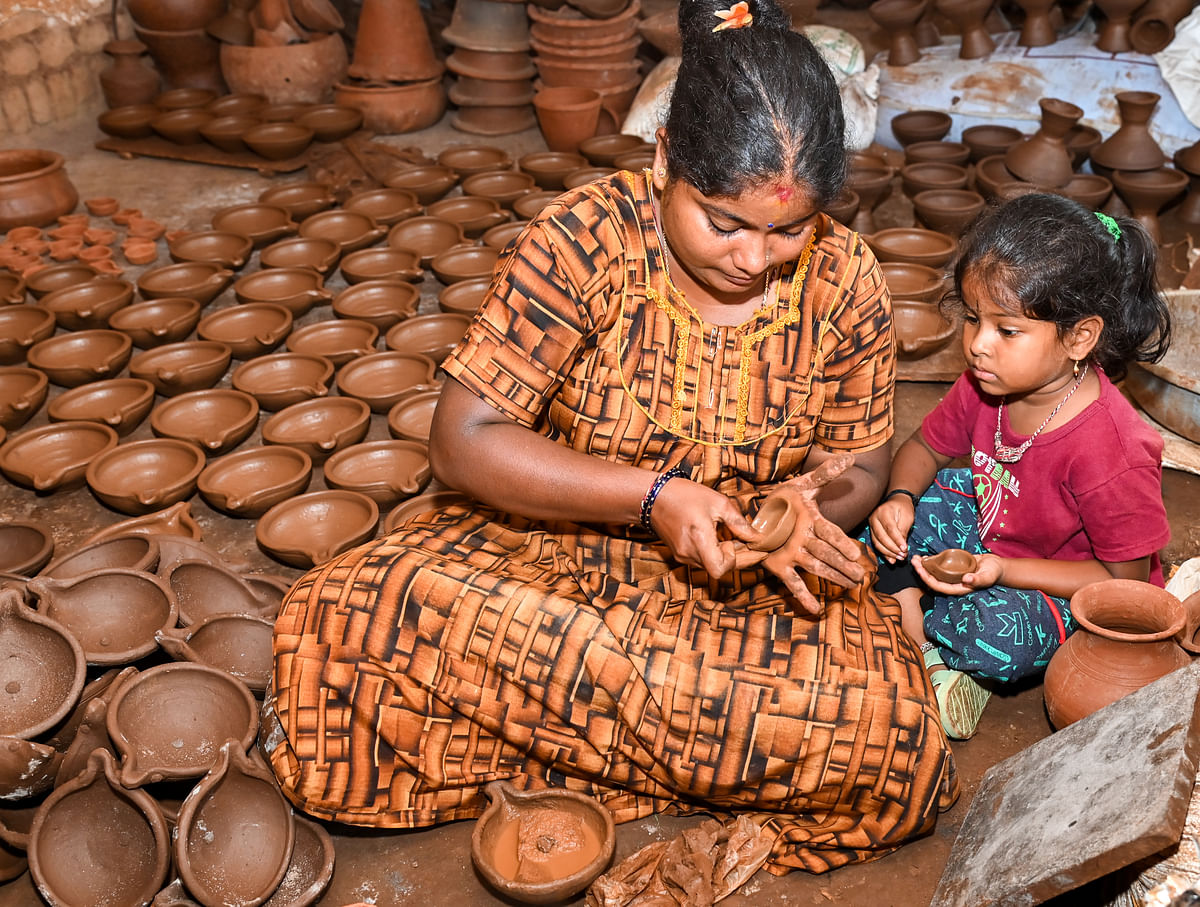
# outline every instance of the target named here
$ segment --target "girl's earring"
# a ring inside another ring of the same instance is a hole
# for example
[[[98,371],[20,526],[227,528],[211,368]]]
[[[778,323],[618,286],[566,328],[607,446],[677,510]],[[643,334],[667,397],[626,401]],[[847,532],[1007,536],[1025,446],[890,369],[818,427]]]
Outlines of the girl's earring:
[[[656,172],[659,177],[664,177],[668,174],[666,168],[658,168]]]

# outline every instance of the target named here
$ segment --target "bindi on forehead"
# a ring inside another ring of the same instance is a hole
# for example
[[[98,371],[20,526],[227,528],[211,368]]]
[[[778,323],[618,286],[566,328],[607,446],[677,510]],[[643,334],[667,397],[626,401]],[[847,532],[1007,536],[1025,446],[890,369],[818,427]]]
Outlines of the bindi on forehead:
[[[774,189],[774,193],[777,201],[781,204],[785,204],[791,200],[795,191],[793,186],[777,185]]]

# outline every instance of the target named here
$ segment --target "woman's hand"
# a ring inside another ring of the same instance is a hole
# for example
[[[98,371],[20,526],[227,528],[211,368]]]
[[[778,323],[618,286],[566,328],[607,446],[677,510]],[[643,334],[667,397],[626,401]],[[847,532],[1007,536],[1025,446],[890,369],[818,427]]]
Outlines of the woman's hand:
[[[906,496],[899,495],[880,504],[871,514],[868,521],[871,532],[871,540],[874,548],[888,563],[893,564],[906,558],[908,550],[907,539],[914,523],[915,509],[913,502]]]
[[[751,550],[736,541],[751,542],[760,536],[732,499],[709,487],[683,478],[673,478],[663,486],[654,504],[651,514],[651,526],[670,549],[676,560],[689,565],[703,568],[714,578],[722,577],[732,570],[745,568],[760,562],[767,556],[765,552]],[[717,529],[722,524],[735,539],[723,538]]]
[[[989,587],[1000,582],[1003,576],[1004,559],[994,554],[987,553],[976,555],[977,568],[974,572],[965,574],[960,583],[948,583],[935,578],[925,569],[922,557],[917,555],[912,556],[911,562],[917,574],[930,590],[943,595],[965,595],[972,591]]]

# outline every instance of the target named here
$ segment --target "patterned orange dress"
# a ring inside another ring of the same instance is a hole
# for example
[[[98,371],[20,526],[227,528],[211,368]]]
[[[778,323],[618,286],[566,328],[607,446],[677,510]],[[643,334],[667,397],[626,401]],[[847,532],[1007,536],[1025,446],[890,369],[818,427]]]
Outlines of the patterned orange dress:
[[[849,591],[810,577],[810,588],[827,603],[820,620],[794,614],[782,583],[755,567],[718,580],[673,561],[657,538],[631,527],[539,523],[479,507],[460,506],[419,516],[394,532],[311,570],[290,591],[275,626],[273,683],[265,701],[262,743],[286,793],[299,808],[319,817],[358,825],[409,828],[478,816],[488,803],[482,787],[500,777],[526,788],[561,786],[596,796],[623,822],[665,811],[747,811],[778,834],[768,868],[822,870],[879,856],[932,828],[938,809],[958,795],[953,762],[918,652],[901,630],[897,603],[864,585]],[[504,253],[480,315],[445,366],[447,373],[514,420],[580,452],[657,469],[684,463],[692,478],[740,499],[748,509],[771,484],[797,474],[812,444],[834,451],[865,451],[886,443],[892,431],[893,342],[889,303],[879,269],[857,235],[827,219],[802,256],[770,281],[761,307],[744,325],[705,325],[667,279],[644,174],[621,173],[562,195]]]

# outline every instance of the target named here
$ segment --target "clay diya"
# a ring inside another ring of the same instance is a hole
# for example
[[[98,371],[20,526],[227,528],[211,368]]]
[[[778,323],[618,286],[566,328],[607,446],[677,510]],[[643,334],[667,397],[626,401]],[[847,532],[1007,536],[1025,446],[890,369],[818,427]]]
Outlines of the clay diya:
[[[42,297],[39,304],[47,310],[53,312],[60,328],[71,331],[107,327],[109,316],[131,302],[134,286],[127,281],[110,278],[98,278],[92,280],[55,290]]]
[[[944,290],[945,282],[943,273],[930,267],[909,262],[880,262],[880,267],[893,299],[909,299],[931,303],[938,301]]]
[[[49,526],[37,520],[10,520],[0,524],[0,573],[22,575],[34,575],[49,562],[54,550],[54,536]],[[0,730],[0,734],[9,733]]]
[[[342,206],[345,210],[358,212],[373,218],[377,224],[389,227],[407,218],[423,214],[423,209],[415,193],[400,188],[386,187],[364,190],[351,195]]]
[[[388,330],[385,336],[385,342],[388,349],[409,352],[421,353],[440,363],[461,340],[470,325],[470,318],[457,313],[440,312],[426,315],[420,315],[401,321]]]
[[[440,389],[411,394],[393,405],[387,416],[388,428],[393,437],[428,445],[434,413],[440,396]]]
[[[305,353],[286,352],[267,355],[243,363],[234,370],[231,378],[234,388],[253,395],[264,410],[277,411],[297,402],[326,395],[335,370],[334,363],[324,356]]]
[[[519,218],[527,220],[534,218],[549,204],[559,197],[561,193],[555,190],[545,190],[527,193],[513,203],[512,209],[515,215]],[[564,177],[564,183],[569,175]]]
[[[195,492],[197,478],[205,464],[204,451],[195,444],[171,438],[156,438],[125,443],[109,450],[95,458],[86,470],[87,483],[98,499],[115,510],[130,514],[143,514],[153,512],[189,497]]]
[[[616,157],[628,152],[642,150],[647,143],[638,135],[615,133],[587,137],[579,143],[578,151],[591,166],[615,168]]]
[[[427,267],[435,255],[455,246],[465,244],[467,240],[461,225],[442,218],[425,215],[404,220],[390,229],[387,240],[389,247],[411,250],[419,255],[421,265]]]
[[[215,741],[233,740],[244,750],[253,743],[258,726],[257,704],[249,688],[226,672],[190,662],[176,662],[154,666],[128,678],[110,700],[106,723],[109,734],[122,758],[121,782],[128,787],[168,780],[195,778],[206,774],[219,760]]]
[[[485,246],[501,251],[512,241],[523,232],[529,221],[521,220],[503,223],[489,229],[481,235],[480,240]]]
[[[299,181],[274,186],[263,191],[257,198],[260,203],[282,207],[287,210],[294,219],[301,220],[320,211],[333,207],[336,203],[336,199],[329,189],[324,183],[313,181]]]
[[[211,220],[211,226],[214,230],[237,233],[249,237],[256,248],[266,245],[287,235],[295,233],[298,227],[287,208],[276,204],[265,204],[260,202],[243,204],[226,207],[215,213]]]
[[[325,104],[312,106],[295,118],[295,122],[312,130],[314,134],[314,142],[329,143],[339,141],[355,132],[363,125],[363,112],[357,108],[334,104]]]
[[[522,156],[518,161],[518,167],[533,177],[536,185],[542,190],[564,190],[563,179],[566,175],[587,165],[588,161],[583,155],[570,152],[536,151]]]
[[[1076,201],[1093,210],[1100,210],[1111,195],[1113,190],[1112,182],[1107,178],[1097,174],[1085,173],[1078,173],[1064,186],[1058,190],[1062,195]]]
[[[171,398],[158,405],[151,414],[151,427],[156,436],[178,440],[197,445],[210,456],[218,456],[234,448],[248,437],[257,426],[259,411],[258,402],[248,394],[229,388],[211,388],[187,392]]]
[[[0,365],[14,365],[25,361],[28,349],[34,344],[51,336],[55,331],[56,319],[53,313],[39,307],[30,305],[11,305],[0,308]]]
[[[960,138],[962,143],[968,147],[970,154],[970,162],[977,163],[988,156],[1003,155],[1012,146],[1026,138],[1022,132],[1014,127],[997,124],[982,124],[963,129]]]
[[[564,178],[564,186],[569,189],[581,186],[610,175],[613,171],[610,167],[586,167],[568,174]]]
[[[1007,183],[1017,180],[1016,176],[1010,172],[1005,164],[1005,155],[997,154],[986,157],[979,161],[975,168],[975,181],[978,191],[987,199],[996,198],[999,187]]]
[[[328,274],[336,264],[341,254],[341,246],[331,239],[321,238],[292,237],[274,242],[261,250],[259,260],[262,268],[307,267],[323,275]]]
[[[200,318],[202,307],[198,300],[185,296],[168,296],[121,308],[108,318],[109,327],[127,334],[136,347],[147,349],[167,343],[179,342],[188,336],[196,326]]]
[[[422,280],[424,272],[420,265],[420,254],[412,249],[385,247],[364,249],[349,253],[341,260],[340,271],[348,284],[356,284],[368,280],[390,279],[417,282]]]
[[[306,453],[314,463],[322,463],[333,453],[364,438],[369,427],[371,410],[367,403],[354,397],[317,397],[287,406],[267,419],[262,426],[262,438],[265,443],[294,447]]]
[[[428,449],[424,443],[402,440],[382,440],[349,446],[331,456],[324,465],[325,481],[329,487],[360,492],[372,498],[381,507],[389,507],[420,492],[432,477]]]
[[[185,627],[195,625],[214,615],[231,614],[262,616],[264,609],[255,590],[240,575],[221,563],[205,558],[183,556],[175,561],[167,570],[159,570],[179,603],[179,623]]]
[[[380,329],[368,321],[351,318],[340,318],[332,321],[316,322],[294,329],[286,340],[287,349],[292,352],[313,354],[327,358],[338,368],[351,361],[374,352]]]
[[[437,389],[436,366],[432,359],[422,354],[393,351],[383,351],[360,357],[346,364],[336,377],[339,393],[365,401],[374,412],[384,413],[401,400],[416,393]]]
[[[117,665],[134,661],[153,652],[158,647],[153,635],[158,630],[174,626],[178,617],[177,602],[162,580],[151,574],[123,568],[105,568],[63,579],[39,577],[29,580],[29,590],[36,597],[38,612],[63,625],[80,642],[89,665]]]
[[[427,205],[426,210],[428,216],[440,218],[459,225],[468,238],[476,238],[489,228],[510,219],[509,213],[503,210],[495,200],[476,196],[460,196],[451,198],[446,198]]]
[[[179,811],[174,842],[174,862],[187,889],[205,904],[260,904],[279,886],[290,862],[295,834],[291,807],[284,797],[271,770],[235,740],[223,742],[211,768],[186,797]]]
[[[312,129],[293,122],[265,122],[247,129],[242,135],[243,143],[256,153],[269,160],[281,161],[297,156],[313,142],[314,134]]]
[[[192,261],[167,265],[145,271],[137,280],[137,290],[144,299],[183,296],[192,298],[205,306],[224,290],[233,276],[233,272],[217,263],[205,261]]]
[[[340,318],[361,320],[369,323],[381,331],[385,331],[400,321],[414,314],[420,301],[420,291],[414,284],[398,279],[372,279],[353,284],[333,299],[333,312]]]
[[[232,350],[227,344],[209,340],[194,340],[167,344],[139,353],[129,360],[129,374],[149,381],[159,393],[168,396],[211,387],[221,379],[232,360]]]
[[[378,505],[367,495],[352,491],[331,490],[311,492],[280,502],[269,509],[256,524],[256,537],[261,549],[282,562],[305,569],[324,562],[374,537],[379,517]]]
[[[233,92],[213,99],[205,105],[204,109],[216,116],[250,115],[261,109],[267,105],[267,100],[263,95],[250,92]]]
[[[150,104],[136,104],[116,107],[103,111],[97,118],[97,123],[100,129],[107,134],[119,138],[137,139],[151,136],[154,132],[150,122],[161,113],[160,109]]]
[[[48,393],[48,379],[46,374],[38,369],[20,366],[0,366],[0,429],[12,430],[21,427],[39,410]]]
[[[40,299],[54,290],[92,280],[99,276],[99,272],[92,266],[79,262],[69,262],[44,268],[30,275],[25,281],[25,287],[35,299]]]
[[[933,230],[911,227],[894,227],[878,231],[865,238],[879,261],[904,261],[939,268],[946,266],[957,252],[957,239]]]
[[[43,572],[43,576],[59,579],[75,577],[98,570],[113,568],[122,568],[152,573],[159,562],[159,546],[153,537],[141,535],[129,535],[104,539],[79,546],[50,564]]]
[[[27,430],[10,438],[0,451],[0,470],[12,481],[40,492],[46,492],[76,487],[82,483],[87,466],[94,457],[117,444],[117,434],[112,428],[97,422],[72,421],[55,423]]]
[[[21,800],[44,793],[52,788],[63,759],[63,753],[49,745],[12,737],[0,737],[0,800]]]
[[[166,140],[178,145],[194,145],[202,142],[201,128],[213,119],[212,115],[200,109],[179,109],[160,112],[150,120],[151,129]]]
[[[491,781],[484,790],[492,802],[477,821],[472,835],[471,860],[488,883],[502,894],[526,903],[549,904],[565,901],[587,888],[606,868],[614,855],[616,835],[611,814],[601,803],[581,793],[562,789],[520,791],[506,781]]]
[[[180,544],[192,543],[204,550],[208,550],[199,543],[203,534],[191,513],[188,502],[183,501],[155,513],[121,520],[95,532],[86,539],[84,544],[90,544],[115,538],[122,538],[130,535],[153,536],[160,544],[160,558],[167,554],[164,547],[173,551]]]
[[[261,606],[259,614],[272,619],[278,614],[283,598],[289,591],[293,585],[293,581],[289,578],[284,576],[260,573],[242,573],[242,579],[252,590],[256,596]]]
[[[141,423],[154,405],[155,389],[149,382],[138,378],[114,378],[87,384],[65,391],[50,402],[46,413],[52,422],[60,422],[77,420],[103,423],[114,429],[119,436],[127,435]]]
[[[129,337],[121,332],[105,329],[91,329],[53,336],[32,345],[27,353],[28,364],[44,372],[52,383],[64,387],[72,387],[117,374],[130,359],[132,343]]]
[[[0,275],[0,306],[24,304],[26,298],[26,283],[24,278],[10,271],[2,271]]]
[[[959,237],[970,222],[981,213],[986,203],[982,195],[969,189],[955,188],[951,189],[932,189],[919,192],[912,196],[913,207],[921,222],[927,227],[954,237]]]
[[[28,854],[30,871],[39,892],[52,904],[75,905],[111,903],[148,904],[165,881],[170,863],[170,836],[165,817],[151,794],[125,786],[118,776],[111,753],[100,747],[88,757],[87,768],[49,794],[34,819],[30,834]]]
[[[384,186],[411,191],[422,205],[428,205],[442,198],[458,183],[459,174],[450,168],[436,164],[405,166],[393,171],[383,179]]]
[[[213,461],[200,475],[198,485],[201,494],[212,507],[237,517],[257,518],[276,503],[304,492],[308,487],[312,470],[312,460],[303,450],[285,445],[269,445],[237,451]]]
[[[510,154],[502,148],[485,145],[451,145],[440,152],[437,157],[437,164],[451,170],[464,177],[483,172],[510,170],[514,161]]]
[[[489,246],[459,246],[440,253],[431,260],[430,266],[437,277],[443,284],[448,285],[464,280],[486,278],[490,276],[499,257],[499,251]]]
[[[898,297],[892,300],[893,318],[896,334],[898,355],[903,359],[916,359],[929,355],[947,345],[956,332],[956,326],[944,317],[936,303]]]
[[[614,159],[612,167],[617,170],[627,170],[637,172],[650,168],[654,165],[655,149],[651,146],[643,150],[636,150],[620,154]]]
[[[397,505],[387,516],[384,526],[384,532],[392,533],[412,519],[426,513],[440,511],[453,506],[470,503],[470,499],[460,492],[447,489],[434,492],[429,492],[415,496]]]
[[[754,550],[771,552],[779,548],[790,538],[795,526],[797,515],[790,499],[783,495],[769,495],[764,498],[751,521],[751,526],[762,535],[758,540],[748,543],[748,547]]]
[[[337,209],[315,213],[304,219],[299,226],[299,235],[305,237],[320,237],[333,240],[339,245],[342,254],[369,246],[385,236],[387,232],[386,228],[381,226],[370,216],[361,212]]]
[[[295,318],[303,315],[316,305],[330,302],[334,293],[325,287],[322,275],[310,269],[301,267],[276,267],[253,272],[238,279],[233,286],[234,293],[239,303],[272,303],[286,307]]]
[[[28,608],[21,593],[14,589],[1,589],[0,595],[0,678],[5,694],[5,708],[0,716],[0,736],[30,739],[48,731],[64,719],[77,703],[85,683],[86,665],[83,649],[65,626]]]
[[[942,163],[953,164],[965,167],[969,161],[971,152],[967,145],[960,142],[941,140],[939,141],[915,142],[905,147],[904,152],[905,164],[924,163]]]
[[[253,250],[253,244],[249,237],[226,230],[208,230],[186,234],[168,241],[168,252],[173,262],[211,262],[231,270],[237,270],[243,267],[248,260]]]
[[[199,339],[224,343],[230,348],[233,358],[241,360],[250,359],[270,352],[279,346],[292,329],[294,317],[290,309],[277,303],[255,302],[217,310],[204,317],[195,328]]]
[[[161,92],[155,99],[153,104],[161,110],[176,110],[181,109],[204,108],[217,98],[216,92],[209,89],[188,87],[180,87]],[[141,24],[147,27],[165,30],[176,26],[174,22],[165,22],[160,25],[151,25],[148,21]]]
[[[491,171],[472,175],[465,178],[462,183],[462,190],[465,196],[474,196],[494,200],[501,208],[510,207],[516,200],[534,189],[536,184],[532,175],[523,172],[511,171]]]
[[[273,895],[264,903],[266,907],[300,907],[317,902],[331,880],[334,869],[335,853],[333,838],[322,826],[296,813],[292,815],[295,828],[295,842],[287,871]]]
[[[952,125],[952,117],[943,111],[925,110],[914,110],[895,115],[891,121],[891,131],[902,147],[921,141],[941,141],[949,131]]]
[[[963,577],[977,569],[978,565],[975,555],[963,549],[951,548],[942,551],[935,555],[924,557],[921,562],[923,567],[936,579],[949,584],[957,584],[962,582]]]
[[[249,129],[259,126],[261,122],[256,116],[246,115],[223,115],[214,117],[201,125],[198,131],[203,139],[217,148],[228,153],[244,152],[246,148],[243,136]]]

